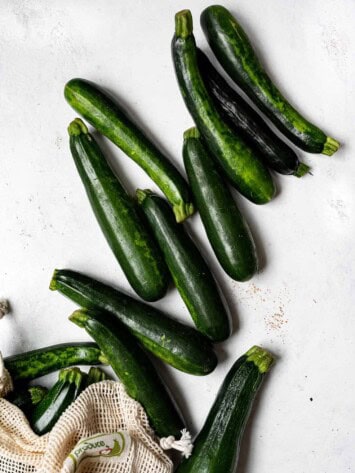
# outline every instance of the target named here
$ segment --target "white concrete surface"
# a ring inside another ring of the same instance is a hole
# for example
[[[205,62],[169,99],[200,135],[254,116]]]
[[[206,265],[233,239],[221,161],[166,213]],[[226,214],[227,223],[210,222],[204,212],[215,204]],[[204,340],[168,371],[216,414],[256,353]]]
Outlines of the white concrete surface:
[[[351,0],[297,0],[241,0],[222,2],[238,16],[278,85],[306,116],[344,144],[334,158],[300,153],[305,162],[311,165],[313,174],[301,180],[291,177],[276,177],[280,193],[268,206],[258,207],[237,197],[257,237],[260,254],[265,255],[262,271],[250,283],[238,284],[227,278],[218,266],[209,246],[198,215],[188,225],[197,236],[226,292],[234,314],[235,331],[231,339],[220,348],[220,363],[214,374],[199,379],[164,367],[164,375],[171,384],[194,433],[200,428],[225,374],[237,357],[255,343],[271,349],[278,359],[256,405],[243,442],[239,473],[342,473],[355,471],[354,368],[354,197],[355,193],[354,134],[355,112],[354,78],[355,72],[355,3]],[[1,0],[0,8],[0,295],[11,300],[12,313],[0,321],[0,348],[4,355],[60,342],[86,339],[85,333],[66,320],[75,305],[47,288],[53,268],[67,267],[85,272],[132,292],[98,228],[70,155],[66,127],[76,115],[63,100],[63,85],[72,77],[79,76],[98,82],[122,98],[140,122],[181,169],[182,132],[193,124],[181,99],[174,75],[170,54],[174,12],[191,7],[195,20],[195,34],[200,46],[207,47],[199,25],[199,12],[211,2],[203,0],[185,1],[89,1]],[[102,139],[102,143],[128,188],[154,187],[148,177],[118,149]],[[155,305],[189,322],[187,310],[175,290],[171,290],[166,298]]]

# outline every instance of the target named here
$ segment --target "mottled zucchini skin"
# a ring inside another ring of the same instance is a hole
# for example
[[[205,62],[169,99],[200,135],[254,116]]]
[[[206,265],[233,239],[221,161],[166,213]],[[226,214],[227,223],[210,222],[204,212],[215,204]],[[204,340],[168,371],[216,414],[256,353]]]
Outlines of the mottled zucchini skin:
[[[165,295],[169,281],[169,274],[161,253],[158,247],[147,231],[138,214],[136,205],[111,169],[105,157],[92,135],[88,133],[88,129],[80,119],[76,119],[69,125],[70,147],[75,164],[84,186],[92,208],[103,233],[131,286],[140,297],[148,301],[156,301]]]
[[[184,424],[163,383],[149,358],[133,335],[109,313],[100,313],[96,311],[83,309],[75,312],[70,316],[70,320],[86,330],[89,335],[96,341],[106,356],[115,373],[124,385],[129,396],[141,403],[147,414],[151,425],[158,436],[162,437],[172,435],[179,437],[180,431],[184,428]]]
[[[214,161],[209,155],[197,129],[193,128],[186,131],[184,135],[183,155],[185,167],[193,193],[195,202],[203,223],[209,240],[219,262],[227,274],[236,281],[246,281],[254,275],[258,268],[256,251],[252,236],[247,224],[236,204],[227,185],[223,180]]]
[[[111,98],[96,85],[83,79],[76,78],[71,80],[66,84],[64,92],[65,98],[75,111],[82,115],[88,122],[115,144],[140,166],[158,186],[166,196],[173,208],[177,221],[183,221],[195,212],[191,201],[189,188],[186,182],[179,172],[173,165],[128,117],[123,109],[116,104]]]
[[[221,115],[236,133],[241,135],[249,144],[253,148],[258,152],[260,157],[265,163],[268,166],[278,173],[288,175],[292,174],[298,177],[301,177],[310,170],[305,164],[300,162],[297,155],[294,150],[278,137],[255,110],[233,89],[215,68],[207,57],[202,51],[198,49],[198,63],[200,72],[208,91]]]
[[[6,368],[8,369],[14,382],[19,381],[28,380],[28,381],[60,369],[75,365],[95,365],[105,363],[105,359],[99,348],[95,343],[87,342],[81,342],[77,343],[67,343],[45,347],[27,352],[7,357],[4,360]]]
[[[273,361],[272,355],[259,347],[252,347],[248,352],[237,360],[228,373],[220,389],[216,399],[210,411],[203,427],[194,442],[194,448],[191,456],[178,467],[177,473],[235,473],[238,461],[240,445],[244,431],[254,400],[263,380]]]
[[[270,201],[275,193],[275,187],[271,176],[267,168],[254,152],[240,136],[236,136],[234,132],[223,120],[216,108],[205,86],[198,67],[197,50],[194,37],[192,33],[192,19],[190,10],[183,10],[175,15],[175,35],[172,41],[172,53],[175,70],[179,86],[186,105],[210,152],[219,163],[232,184],[248,199],[257,204],[264,204]]]
[[[268,117],[279,129],[287,137],[296,145],[307,152],[331,155],[339,148],[339,142],[327,136],[324,132],[304,118],[284,97],[270,78],[257,57],[248,37],[237,21],[225,7],[217,5],[213,5],[206,8],[201,15],[201,25],[211,48],[219,61],[229,75],[250,98]]]
[[[33,412],[30,422],[33,429],[38,435],[43,435],[51,430],[61,415],[77,397],[80,393],[84,386],[85,375],[77,368],[69,368],[61,371],[59,374],[58,380],[36,407]]]
[[[188,309],[197,329],[214,342],[219,342],[228,338],[231,332],[229,311],[221,295],[214,278],[207,264],[195,244],[182,226],[177,224],[167,203],[164,199],[148,191],[138,190],[137,195],[139,203],[146,217],[152,231],[163,253],[165,260],[178,290]]]
[[[138,338],[145,348],[167,363],[180,370],[195,375],[206,375],[213,371],[217,363],[217,358],[212,348],[210,341],[196,330],[170,318],[152,306],[145,304],[117,290],[83,274],[70,270],[55,270],[50,286],[51,290],[57,290],[84,308],[110,312],[121,322]]]

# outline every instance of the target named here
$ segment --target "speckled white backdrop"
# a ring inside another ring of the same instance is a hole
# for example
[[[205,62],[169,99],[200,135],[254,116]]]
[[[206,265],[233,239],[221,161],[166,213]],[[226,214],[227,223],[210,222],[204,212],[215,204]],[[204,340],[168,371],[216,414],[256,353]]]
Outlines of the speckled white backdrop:
[[[235,330],[232,338],[219,349],[221,363],[209,377],[196,378],[159,365],[179,401],[193,433],[200,428],[224,376],[234,360],[253,344],[261,344],[273,351],[278,358],[254,410],[243,442],[239,473],[315,473],[355,472],[354,355],[354,211],[355,179],[354,148],[355,4],[353,0],[268,0],[223,1],[240,18],[272,76],[304,114],[345,145],[333,158],[300,153],[314,174],[301,180],[291,177],[276,177],[280,192],[273,202],[261,208],[237,198],[256,236],[263,263],[261,272],[251,282],[240,284],[230,281],[217,265],[197,215],[187,224],[199,241],[224,288],[234,314]],[[66,126],[76,116],[63,99],[63,85],[74,76],[89,78],[116,93],[181,170],[182,131],[193,124],[179,95],[170,56],[174,12],[191,7],[195,20],[195,33],[200,46],[207,48],[198,21],[199,13],[210,1],[89,1],[1,0],[0,9],[0,295],[10,299],[13,313],[0,322],[0,347],[4,355],[59,342],[87,339],[85,333],[66,320],[75,305],[47,288],[53,267],[67,267],[86,272],[131,292],[94,219],[69,152]],[[130,191],[138,187],[154,187],[144,173],[117,148],[99,139]],[[188,322],[188,314],[175,290],[155,305]]]

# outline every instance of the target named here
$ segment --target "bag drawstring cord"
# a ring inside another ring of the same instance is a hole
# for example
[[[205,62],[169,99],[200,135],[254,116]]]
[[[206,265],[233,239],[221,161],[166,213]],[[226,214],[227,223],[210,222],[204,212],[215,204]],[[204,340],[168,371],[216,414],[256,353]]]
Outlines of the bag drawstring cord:
[[[181,452],[185,458],[190,458],[193,448],[193,444],[191,440],[191,434],[185,428],[181,431],[182,436],[181,436],[180,440],[176,440],[174,436],[165,437],[160,439],[160,445],[163,450],[174,449]]]

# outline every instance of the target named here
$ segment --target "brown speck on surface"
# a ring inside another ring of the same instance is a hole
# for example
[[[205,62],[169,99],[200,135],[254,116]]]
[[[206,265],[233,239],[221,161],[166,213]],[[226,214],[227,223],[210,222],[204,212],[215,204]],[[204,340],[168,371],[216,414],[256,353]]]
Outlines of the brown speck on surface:
[[[270,289],[263,289],[257,286],[253,283],[250,283],[248,286],[240,287],[238,289],[240,297],[240,300],[251,300],[259,302],[266,302],[270,299],[269,296],[271,293]]]
[[[285,315],[285,308],[291,301],[287,285],[282,286],[274,289],[259,287],[255,283],[250,283],[245,286],[238,286],[238,299],[241,304],[244,305],[259,316],[263,316],[266,329],[268,335],[275,335],[285,343],[284,338],[286,334],[285,329],[288,323],[288,320]]]
[[[253,283],[251,283],[250,286],[250,291],[254,294],[261,292],[261,289],[258,287]]]
[[[280,330],[283,326],[284,325],[288,323],[288,322],[289,321],[284,318],[284,313],[283,309],[273,314],[269,317],[267,317],[265,321],[268,328],[274,330]]]
[[[285,317],[284,305],[279,305],[278,310],[278,311],[274,313],[270,316],[265,317],[265,323],[267,327],[267,329],[272,330],[278,330],[282,329],[283,326],[288,323],[288,321]]]

